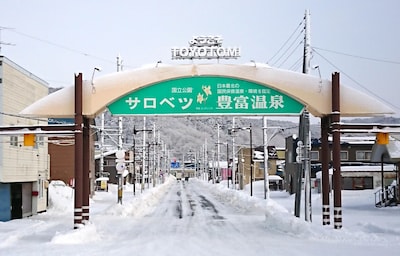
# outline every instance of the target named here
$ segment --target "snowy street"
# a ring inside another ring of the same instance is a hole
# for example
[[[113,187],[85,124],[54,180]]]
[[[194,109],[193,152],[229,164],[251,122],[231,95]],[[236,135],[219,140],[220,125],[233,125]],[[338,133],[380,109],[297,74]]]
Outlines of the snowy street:
[[[307,223],[303,219],[293,217],[292,211],[293,197],[283,192],[271,192],[271,200],[267,201],[261,198],[262,188],[256,183],[254,188],[256,193],[254,197],[250,197],[247,192],[229,189],[223,184],[213,184],[195,179],[183,183],[176,181],[174,177],[169,177],[163,185],[147,188],[141,193],[139,188],[135,197],[129,184],[124,187],[123,204],[116,204],[117,196],[116,186],[111,185],[108,192],[97,192],[91,200],[90,221],[81,228],[73,230],[73,192],[70,187],[59,185],[50,185],[50,204],[48,212],[28,218],[6,222],[0,222],[0,255],[169,255],[312,255],[318,252],[327,255],[374,255],[391,254],[400,249],[399,207],[378,209],[370,205],[371,191],[344,191],[345,217],[344,229],[334,230],[332,225],[323,227],[321,223],[319,194],[313,194],[313,223]]]

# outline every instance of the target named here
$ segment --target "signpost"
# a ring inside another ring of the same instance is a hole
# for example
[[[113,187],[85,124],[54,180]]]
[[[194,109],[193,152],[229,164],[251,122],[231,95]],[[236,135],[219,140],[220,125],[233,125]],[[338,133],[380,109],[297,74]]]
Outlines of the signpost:
[[[123,96],[107,107],[113,115],[196,115],[215,114],[224,115],[228,114],[237,115],[266,115],[299,115],[302,111],[304,106],[294,99],[272,88],[256,83],[240,79],[225,77],[201,76],[175,79],[161,82],[132,92]]]

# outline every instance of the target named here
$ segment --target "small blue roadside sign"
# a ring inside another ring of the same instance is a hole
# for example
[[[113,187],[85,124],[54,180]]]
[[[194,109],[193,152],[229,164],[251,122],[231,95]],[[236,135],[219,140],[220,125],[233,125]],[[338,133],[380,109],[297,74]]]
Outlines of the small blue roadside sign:
[[[180,163],[178,162],[171,162],[171,168],[180,168]]]

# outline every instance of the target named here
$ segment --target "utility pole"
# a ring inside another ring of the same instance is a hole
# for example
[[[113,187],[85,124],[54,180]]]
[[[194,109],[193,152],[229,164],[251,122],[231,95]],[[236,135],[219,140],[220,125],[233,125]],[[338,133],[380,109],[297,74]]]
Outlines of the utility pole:
[[[310,144],[310,127],[309,112],[305,109],[300,116],[299,127],[299,140],[305,145],[302,147],[303,153],[302,151],[303,158],[299,164],[298,173],[299,177],[297,186],[300,186],[296,193],[295,208],[295,216],[299,217],[300,215],[299,211],[300,207],[301,190],[303,173],[304,175],[305,204],[305,220],[310,222],[312,221],[311,200],[311,177],[310,179],[311,167],[309,153],[311,145]],[[311,49],[310,26],[310,15],[309,10],[305,10],[305,29],[304,44],[303,67],[303,73],[308,74],[310,69]]]
[[[118,150],[123,150],[123,145],[122,134],[123,130],[122,123],[122,117],[118,117]],[[118,203],[119,201],[122,205],[123,184],[123,174],[119,174],[118,181]],[[118,54],[117,59],[117,72],[120,72],[121,68],[121,62],[122,64],[121,58]]]
[[[144,178],[146,166],[146,134],[147,133],[143,132],[143,142],[142,159],[142,169],[141,186],[141,191],[143,194],[144,186]],[[143,120],[143,130],[146,130],[146,118],[144,115]]]
[[[133,166],[132,179],[133,190],[133,194],[135,197],[136,183],[136,159],[135,138],[134,133],[133,135],[133,145],[132,162]],[[135,131],[134,132],[135,134]]]
[[[156,160],[156,146],[159,144],[156,141],[156,127],[154,122],[153,124],[153,168],[152,179],[153,187],[155,187],[156,186],[155,179],[157,169]]]
[[[232,120],[232,128],[231,132],[232,138],[232,166],[231,170],[232,180],[232,185],[233,189],[236,189],[236,175],[235,168],[236,170],[235,152],[235,138],[234,134],[235,122],[235,117],[233,117]]]
[[[267,119],[265,115],[263,118],[263,134],[264,154],[264,199],[269,199],[270,197],[269,182],[268,163],[268,144],[267,125]]]
[[[207,138],[205,138],[204,150],[203,154],[204,152],[204,178],[208,179],[207,180],[208,183],[209,180],[209,172],[208,168],[209,168],[208,164],[207,147]]]
[[[161,161],[161,155],[162,153],[160,149],[162,149],[162,142],[160,138],[160,130],[158,130],[157,135],[157,164],[156,169],[157,179],[161,178],[160,177],[161,164],[160,159]],[[160,184],[160,179],[159,182]]]
[[[216,175],[219,177],[220,173],[220,126],[218,122],[217,125],[217,171]],[[219,178],[218,179],[217,181],[219,181]]]
[[[229,144],[227,140],[226,147],[226,151],[227,167],[227,173],[226,171],[227,175],[227,186],[229,189]]]
[[[251,123],[249,127],[250,133],[250,196],[253,196],[253,174],[254,166],[253,151],[252,134],[252,127]]]
[[[303,118],[303,123],[304,127],[303,132],[304,132],[303,136],[304,140],[304,158],[303,165],[304,163],[305,195],[305,220],[311,222],[312,220],[311,192],[311,166],[310,159],[309,155],[311,146],[310,143],[311,140],[310,135],[310,122],[309,115],[308,111],[304,111],[302,116]],[[305,15],[305,31],[304,50],[304,54],[303,73],[308,74],[310,69],[311,51],[310,25],[310,14],[309,10],[306,10]]]

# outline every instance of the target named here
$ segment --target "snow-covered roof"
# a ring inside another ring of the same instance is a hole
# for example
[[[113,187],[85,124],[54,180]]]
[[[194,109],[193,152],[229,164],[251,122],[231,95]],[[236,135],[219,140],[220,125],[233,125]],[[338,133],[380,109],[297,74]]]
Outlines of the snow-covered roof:
[[[270,181],[283,180],[283,178],[277,175],[268,175],[268,178]]]
[[[209,165],[208,163],[209,168],[217,168],[218,166],[218,161],[209,161]],[[219,161],[219,168],[227,168],[227,161]]]
[[[95,180],[97,181],[109,181],[109,178],[107,177],[100,177]]]
[[[119,149],[116,149],[112,150],[108,150],[110,151],[103,152],[103,157],[106,156],[112,155],[116,153],[118,150]],[[96,160],[101,158],[101,152],[100,154],[96,154],[95,157]]]
[[[399,139],[394,136],[390,136],[389,143],[386,145],[378,144],[374,144],[372,149],[371,158],[371,162],[381,162],[381,161],[389,163],[395,163],[400,162],[400,143]]]
[[[293,98],[306,106],[307,110],[316,117],[320,117],[331,114],[332,89],[330,80],[321,79],[315,76],[267,66],[258,66],[223,64],[185,64],[187,65],[164,66],[137,69],[114,73],[89,81],[83,81],[83,115],[90,117],[95,117],[104,110],[107,106],[121,97],[133,91],[159,82],[173,79],[197,76],[215,76],[236,78],[251,81],[277,90]],[[21,111],[19,114],[40,117],[74,117],[75,113],[74,106],[74,86],[69,86],[50,94]],[[394,110],[377,99],[345,85],[340,85],[341,116],[365,116],[389,114],[393,114]]]
[[[340,166],[341,172],[380,172],[382,167],[379,165],[362,165],[358,166]],[[394,171],[396,170],[394,165],[383,165],[383,170],[386,171]]]

